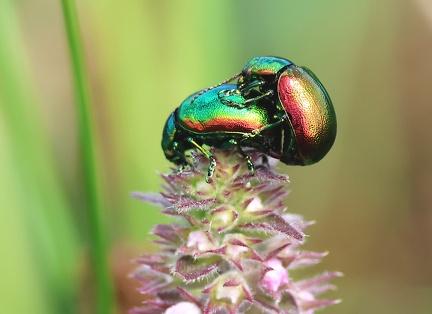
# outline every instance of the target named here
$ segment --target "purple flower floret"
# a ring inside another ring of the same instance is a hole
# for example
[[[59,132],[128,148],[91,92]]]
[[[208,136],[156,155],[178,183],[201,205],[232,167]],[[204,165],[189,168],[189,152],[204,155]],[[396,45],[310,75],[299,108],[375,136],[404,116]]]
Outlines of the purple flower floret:
[[[284,187],[289,181],[287,176],[274,173],[274,162],[253,151],[249,153],[256,167],[254,176],[250,175],[244,159],[232,150],[212,150],[217,162],[216,170],[209,184],[204,180],[208,161],[204,156],[192,152],[193,165],[190,169],[161,175],[164,181],[163,191],[158,195],[134,192],[135,197],[162,207],[162,212],[174,218],[172,224],[154,226],[152,233],[159,238],[155,241],[161,248],[156,254],[144,254],[136,261],[141,265],[132,276],[142,282],[141,292],[146,296],[143,307],[132,309],[130,313],[153,314],[164,313],[168,314],[251,313],[312,313],[316,310],[338,303],[340,300],[325,300],[316,298],[322,293],[335,287],[327,282],[330,278],[342,275],[338,272],[328,272],[313,278],[295,282],[290,274],[295,269],[316,264],[327,254],[297,250],[305,238],[303,230],[312,223],[303,221],[302,217],[287,213],[283,200],[288,193]]]

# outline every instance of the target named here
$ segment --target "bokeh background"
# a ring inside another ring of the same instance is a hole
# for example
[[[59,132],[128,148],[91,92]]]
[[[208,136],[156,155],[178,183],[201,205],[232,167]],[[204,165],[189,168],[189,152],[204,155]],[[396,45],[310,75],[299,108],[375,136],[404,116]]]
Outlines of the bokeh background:
[[[156,208],[129,197],[131,191],[159,191],[158,172],[170,171],[160,146],[161,132],[167,116],[191,93],[220,82],[237,72],[254,56],[269,55],[281,56],[312,69],[326,87],[333,101],[338,116],[338,134],[335,145],[326,158],[314,166],[302,168],[280,166],[281,171],[290,175],[292,191],[287,200],[288,209],[318,223],[306,230],[310,236],[305,248],[331,252],[321,264],[306,272],[312,274],[325,270],[341,270],[346,276],[332,281],[339,287],[325,297],[344,299],[341,304],[325,309],[320,313],[432,313],[432,75],[432,2],[428,0],[299,1],[273,0],[209,1],[77,0],[94,114],[95,141],[103,215],[103,230],[109,245],[108,263],[113,277],[118,314],[141,301],[134,291],[136,284],[125,276],[134,266],[129,260],[153,249],[147,234],[154,223],[165,221]],[[60,1],[46,0],[1,0],[0,8],[0,313],[94,313],[92,269],[89,265],[89,230],[83,195],[83,168],[80,161],[76,111],[68,50]]]

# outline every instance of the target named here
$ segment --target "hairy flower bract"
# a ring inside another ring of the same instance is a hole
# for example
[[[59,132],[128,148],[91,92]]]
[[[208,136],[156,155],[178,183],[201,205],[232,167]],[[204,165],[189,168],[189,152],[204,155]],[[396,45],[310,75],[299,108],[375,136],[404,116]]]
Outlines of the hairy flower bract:
[[[172,218],[172,223],[154,226],[152,233],[159,238],[155,242],[161,247],[157,253],[143,255],[137,260],[141,265],[132,276],[142,282],[141,290],[146,300],[141,308],[132,309],[132,313],[150,314],[221,313],[312,313],[316,310],[338,302],[339,301],[318,299],[317,295],[335,287],[325,282],[341,273],[329,272],[313,278],[297,281],[292,280],[291,272],[295,269],[315,264],[326,254],[299,250],[299,246],[304,242],[304,229],[311,224],[298,215],[287,213],[284,201],[287,191],[288,176],[274,173],[274,165],[276,161],[253,151],[247,151],[255,165],[255,175],[251,176],[243,157],[232,150],[213,150],[212,152],[217,162],[216,171],[208,184],[205,180],[208,162],[205,156],[192,152],[192,166],[179,172],[161,175],[164,181],[163,190],[160,194],[133,193],[135,197],[162,207],[162,212]]]

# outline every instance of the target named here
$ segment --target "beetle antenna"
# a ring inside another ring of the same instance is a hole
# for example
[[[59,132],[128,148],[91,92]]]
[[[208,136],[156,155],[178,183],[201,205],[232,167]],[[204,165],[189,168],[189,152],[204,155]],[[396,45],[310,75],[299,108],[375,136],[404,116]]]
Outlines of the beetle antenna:
[[[193,97],[190,103],[191,104],[201,95],[208,91],[224,84],[233,80],[234,79],[239,77],[242,73],[238,73],[224,81],[218,84],[207,88],[202,90]]]

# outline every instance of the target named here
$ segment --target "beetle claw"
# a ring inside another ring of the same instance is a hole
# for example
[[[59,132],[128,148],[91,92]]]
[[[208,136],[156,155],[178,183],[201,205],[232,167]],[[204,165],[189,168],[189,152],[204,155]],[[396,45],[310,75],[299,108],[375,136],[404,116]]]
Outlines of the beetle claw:
[[[176,172],[177,173],[182,173],[185,168],[186,168],[187,164],[181,164],[178,168]]]
[[[249,133],[244,134],[242,135],[243,139],[244,140],[256,137],[256,136],[261,134],[261,130],[260,129],[256,129],[254,130]]]

